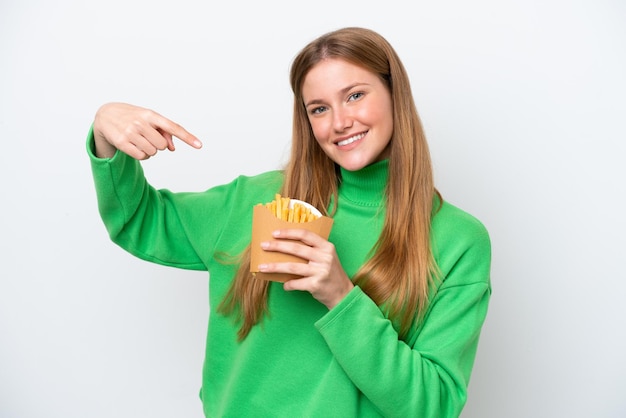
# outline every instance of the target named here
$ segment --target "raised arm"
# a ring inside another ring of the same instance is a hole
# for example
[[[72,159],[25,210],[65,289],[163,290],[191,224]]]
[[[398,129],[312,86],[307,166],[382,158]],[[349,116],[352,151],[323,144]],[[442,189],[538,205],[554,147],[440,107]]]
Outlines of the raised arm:
[[[130,253],[140,258],[161,264],[192,269],[204,269],[206,260],[202,260],[198,253],[206,251],[199,249],[188,232],[191,227],[182,219],[201,215],[207,217],[215,216],[223,201],[218,196],[211,200],[211,195],[192,195],[156,189],[147,182],[139,160],[144,160],[165,149],[174,150],[173,136],[195,148],[203,146],[199,140],[179,125],[151,110],[123,103],[110,103],[102,106],[97,112],[87,142],[100,214],[112,240]],[[206,227],[204,240],[210,241],[207,237],[219,233]]]

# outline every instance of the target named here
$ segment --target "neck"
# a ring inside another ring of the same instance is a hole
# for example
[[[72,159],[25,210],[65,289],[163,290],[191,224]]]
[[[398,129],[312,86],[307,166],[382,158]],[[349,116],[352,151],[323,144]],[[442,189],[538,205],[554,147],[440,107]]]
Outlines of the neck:
[[[389,160],[382,160],[356,171],[349,171],[341,168],[341,183],[339,189],[339,195],[344,198],[361,205],[374,206],[380,206],[384,200],[385,190],[387,184]]]

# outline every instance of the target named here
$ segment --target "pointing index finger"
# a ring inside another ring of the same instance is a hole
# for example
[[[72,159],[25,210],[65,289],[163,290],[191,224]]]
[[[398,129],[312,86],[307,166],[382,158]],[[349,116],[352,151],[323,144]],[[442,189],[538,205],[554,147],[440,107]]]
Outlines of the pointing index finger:
[[[180,125],[158,114],[158,119],[156,123],[157,128],[170,135],[178,138],[182,141],[191,146],[197,149],[202,148],[202,142],[194,135],[189,132]]]

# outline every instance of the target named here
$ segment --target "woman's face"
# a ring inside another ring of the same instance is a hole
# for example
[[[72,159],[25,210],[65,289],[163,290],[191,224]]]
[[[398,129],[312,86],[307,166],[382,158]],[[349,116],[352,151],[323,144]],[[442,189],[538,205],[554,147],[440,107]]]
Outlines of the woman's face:
[[[377,75],[361,67],[340,59],[326,59],[315,65],[306,76],[303,83],[302,94],[309,121],[316,139],[322,149],[337,164],[350,171],[355,171],[388,157],[389,145],[393,130],[392,100],[389,90]]]

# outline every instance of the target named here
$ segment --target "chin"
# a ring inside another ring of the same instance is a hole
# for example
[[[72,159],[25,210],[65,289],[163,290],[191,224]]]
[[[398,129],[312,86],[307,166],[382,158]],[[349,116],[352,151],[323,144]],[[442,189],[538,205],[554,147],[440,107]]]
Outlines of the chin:
[[[365,160],[357,159],[359,160],[349,159],[351,160],[337,161],[337,163],[344,169],[350,171],[357,171],[362,169],[366,167],[374,162],[374,160]]]

